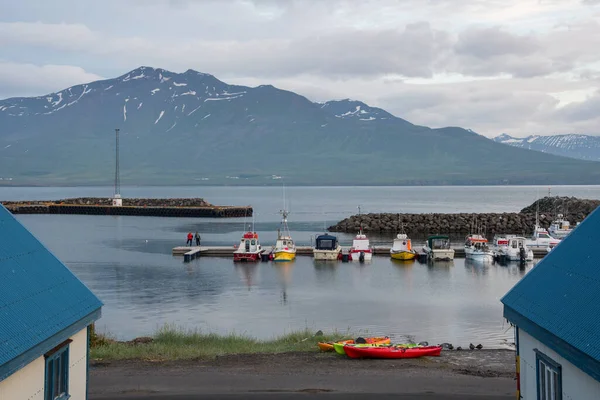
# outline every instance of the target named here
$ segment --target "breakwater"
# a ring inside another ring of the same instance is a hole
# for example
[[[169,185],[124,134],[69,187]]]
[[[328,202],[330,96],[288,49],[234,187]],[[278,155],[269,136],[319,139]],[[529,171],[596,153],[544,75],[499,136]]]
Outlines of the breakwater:
[[[12,214],[69,214],[147,216],[172,217],[218,218],[231,218],[252,216],[253,210],[251,206],[215,206],[200,198],[158,199],[122,198],[123,206],[113,206],[111,198],[74,198],[51,201],[22,201],[18,202],[8,201],[2,203]]]
[[[528,237],[533,231],[536,220],[536,211],[539,207],[538,219],[540,226],[547,228],[558,214],[562,214],[574,226],[600,205],[600,201],[596,200],[577,199],[570,197],[545,197],[524,208],[520,212],[510,213],[438,213],[416,214],[383,213],[355,215],[347,218],[328,228],[331,232],[357,232],[361,225],[365,232],[398,232],[403,230],[410,235],[421,234],[447,234],[456,233],[464,234],[476,231],[482,231],[489,235],[501,233],[521,234]]]

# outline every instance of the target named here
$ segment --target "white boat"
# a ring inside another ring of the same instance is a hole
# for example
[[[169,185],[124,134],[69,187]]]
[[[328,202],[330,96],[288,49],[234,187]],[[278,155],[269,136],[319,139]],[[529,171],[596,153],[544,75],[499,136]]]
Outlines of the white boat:
[[[494,257],[493,251],[489,248],[488,244],[488,240],[480,234],[471,234],[466,237],[464,249],[465,253],[465,258],[477,261],[486,262],[492,262]]]
[[[525,237],[513,235],[498,235],[494,237],[494,244],[493,248],[495,256],[498,258],[504,257],[507,261],[518,261],[525,262],[534,260],[534,255],[532,250],[526,244],[527,239]]]
[[[448,236],[442,235],[437,235],[428,237],[427,242],[423,247],[423,251],[427,254],[427,258],[434,261],[438,260],[442,260],[449,261],[454,259],[454,250],[450,246],[450,241]]]
[[[528,248],[535,249],[543,249],[549,252],[553,248],[560,243],[560,239],[553,238],[546,229],[543,228],[536,224],[532,237],[528,239],[526,239],[525,243]]]
[[[393,244],[390,250],[390,254],[391,258],[399,260],[412,260],[416,257],[416,252],[412,248],[411,241],[412,240],[408,238],[407,234],[401,233],[394,239]]]
[[[350,256],[350,261],[371,261],[373,252],[370,246],[369,240],[363,232],[361,227],[358,233],[353,240],[352,245],[349,252]]]
[[[261,246],[259,241],[258,234],[252,231],[249,231],[244,233],[240,241],[240,244],[233,253],[234,261],[258,261],[261,257],[261,255],[264,251]]]
[[[273,249],[273,261],[291,261],[295,259],[296,255],[296,247],[294,242],[290,234],[289,229],[287,223],[287,217],[288,213],[285,209],[281,211],[282,217],[282,231],[278,230],[278,236],[275,245]]]
[[[569,222],[565,218],[564,220],[563,214],[558,214],[557,219],[552,222],[547,232],[553,237],[557,239],[562,239],[571,233],[572,229]]]
[[[342,249],[337,240],[336,236],[325,234],[316,237],[315,243],[315,247],[313,249],[313,256],[315,260],[335,261],[339,259]]]

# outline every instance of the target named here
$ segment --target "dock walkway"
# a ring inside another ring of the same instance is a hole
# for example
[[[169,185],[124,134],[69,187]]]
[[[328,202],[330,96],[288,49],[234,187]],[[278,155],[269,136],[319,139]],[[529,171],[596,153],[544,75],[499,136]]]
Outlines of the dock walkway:
[[[234,246],[179,246],[172,249],[172,256],[185,256],[189,254],[190,259],[202,256],[215,257],[233,257]],[[376,256],[385,256],[389,257],[390,253],[390,246],[373,246],[373,254]],[[297,256],[313,256],[313,247],[309,246],[296,246]],[[455,254],[455,258],[465,258],[464,248],[460,247],[454,248]],[[535,258],[542,258],[547,254],[545,250],[540,250],[537,249],[533,250]],[[345,254],[349,252],[351,246],[342,246],[342,253]],[[270,253],[272,249],[271,245],[263,247],[265,253]],[[414,248],[420,248],[423,246],[417,246]]]

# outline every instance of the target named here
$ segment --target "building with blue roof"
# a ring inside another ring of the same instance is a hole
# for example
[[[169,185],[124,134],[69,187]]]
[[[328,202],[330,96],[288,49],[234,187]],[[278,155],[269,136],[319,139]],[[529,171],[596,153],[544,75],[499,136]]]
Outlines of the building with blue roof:
[[[530,400],[587,400],[600,400],[600,251],[600,208],[594,211],[508,292],[501,300],[504,305],[504,317],[515,326],[515,341],[517,352],[517,389],[519,398]]]
[[[102,302],[58,259],[0,204],[0,399],[73,400],[84,400],[87,396],[87,374],[90,325],[100,317]]]

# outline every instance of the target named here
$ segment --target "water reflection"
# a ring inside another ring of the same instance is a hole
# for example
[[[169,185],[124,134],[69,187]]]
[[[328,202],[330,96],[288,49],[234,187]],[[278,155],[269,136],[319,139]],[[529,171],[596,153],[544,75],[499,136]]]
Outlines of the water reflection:
[[[336,273],[339,263],[336,261],[332,261],[314,260],[313,258],[313,263],[315,272],[317,279],[317,283],[321,285],[326,286],[334,282]]]
[[[281,288],[281,296],[282,302],[285,306],[288,302],[287,289],[291,283],[292,271],[294,265],[294,261],[287,261],[283,262],[273,262],[272,267],[277,271],[277,275]]]
[[[469,259],[465,259],[464,264],[467,271],[474,275],[487,275],[489,267],[490,267],[491,263],[489,262],[477,260]]]
[[[258,263],[252,262],[245,262],[241,263],[235,263],[235,269],[242,280],[246,285],[249,292],[251,289],[251,287],[255,285],[255,281],[257,277],[258,273]]]

